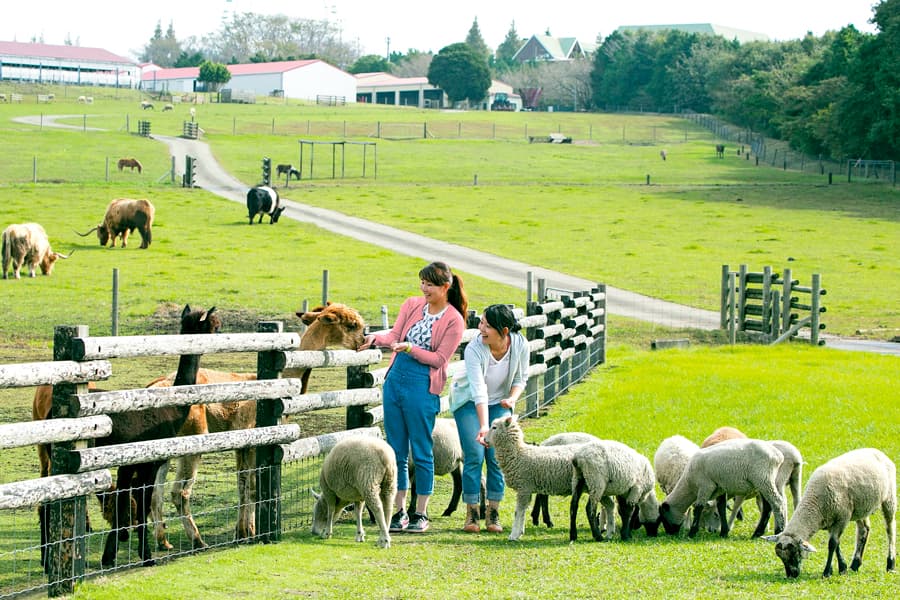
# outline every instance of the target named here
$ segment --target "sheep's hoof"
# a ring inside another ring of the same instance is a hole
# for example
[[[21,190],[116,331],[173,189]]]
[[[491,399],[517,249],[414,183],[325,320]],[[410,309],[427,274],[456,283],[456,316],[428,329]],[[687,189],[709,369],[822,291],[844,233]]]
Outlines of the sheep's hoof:
[[[365,540],[365,535],[363,534],[357,534],[356,538],[356,542],[364,542]]]

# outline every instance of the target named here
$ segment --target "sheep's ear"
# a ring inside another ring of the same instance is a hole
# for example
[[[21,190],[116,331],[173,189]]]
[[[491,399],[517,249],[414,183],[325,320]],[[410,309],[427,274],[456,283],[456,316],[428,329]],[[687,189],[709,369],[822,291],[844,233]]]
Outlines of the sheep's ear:
[[[808,541],[804,540],[801,543],[801,550],[807,553],[812,553],[816,552],[816,550]]]
[[[777,543],[779,541],[780,535],[769,535],[765,536],[762,536],[761,539],[765,541],[773,543]]]

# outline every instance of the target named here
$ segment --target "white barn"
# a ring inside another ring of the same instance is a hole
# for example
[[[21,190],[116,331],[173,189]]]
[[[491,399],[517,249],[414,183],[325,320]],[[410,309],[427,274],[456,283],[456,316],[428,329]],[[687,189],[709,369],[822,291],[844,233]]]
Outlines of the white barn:
[[[296,99],[314,100],[321,96],[340,98],[345,102],[356,102],[356,81],[355,77],[321,60],[307,60],[226,65],[231,75],[231,80],[222,87],[237,91],[250,92],[256,96],[281,95]],[[142,76],[142,88],[146,91],[164,91],[170,93],[189,93],[203,90],[198,80],[199,67],[181,68],[146,70]]]
[[[9,80],[45,83],[55,83],[125,87],[136,87],[140,81],[140,69],[137,63],[127,58],[116,55],[104,49],[75,46],[0,41],[0,80]]]

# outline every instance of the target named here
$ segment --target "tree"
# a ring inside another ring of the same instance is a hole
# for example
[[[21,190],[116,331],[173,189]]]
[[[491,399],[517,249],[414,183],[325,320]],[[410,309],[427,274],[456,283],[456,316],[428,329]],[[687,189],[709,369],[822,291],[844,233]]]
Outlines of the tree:
[[[163,35],[160,22],[157,22],[152,38],[145,46],[143,51],[140,56],[140,60],[153,63],[162,67],[173,67],[182,52],[182,48],[175,35],[175,32],[171,21],[165,35]]]
[[[448,96],[451,103],[469,100],[471,104],[484,100],[491,85],[491,79],[487,64],[483,57],[476,54],[467,43],[455,43],[441,49],[433,59],[428,70],[428,79],[429,83],[442,89]]]
[[[483,57],[486,62],[491,58],[492,53],[482,37],[476,16],[464,42],[473,50],[476,55]]]
[[[513,58],[526,40],[521,39],[515,28],[515,23],[513,20],[503,42],[497,48],[495,54],[495,66],[499,71],[509,70],[517,66]]]
[[[388,73],[392,72],[392,65],[383,56],[377,55],[365,55],[356,60],[348,71],[352,74],[385,72]]]
[[[426,77],[431,63],[434,57],[433,52],[421,52],[414,50],[409,50],[409,52],[401,58],[396,61],[392,61],[392,66],[391,73],[399,77]]]
[[[208,91],[217,91],[223,84],[228,82],[231,78],[231,74],[228,70],[226,65],[219,63],[215,63],[207,60],[200,64],[199,69],[198,81],[207,84]]]

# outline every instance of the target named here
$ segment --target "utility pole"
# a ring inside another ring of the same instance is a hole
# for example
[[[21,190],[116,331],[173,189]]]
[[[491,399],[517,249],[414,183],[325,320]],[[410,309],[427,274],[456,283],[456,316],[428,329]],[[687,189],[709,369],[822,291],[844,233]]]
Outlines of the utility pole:
[[[386,37],[386,59],[389,63],[390,61],[390,37]]]

